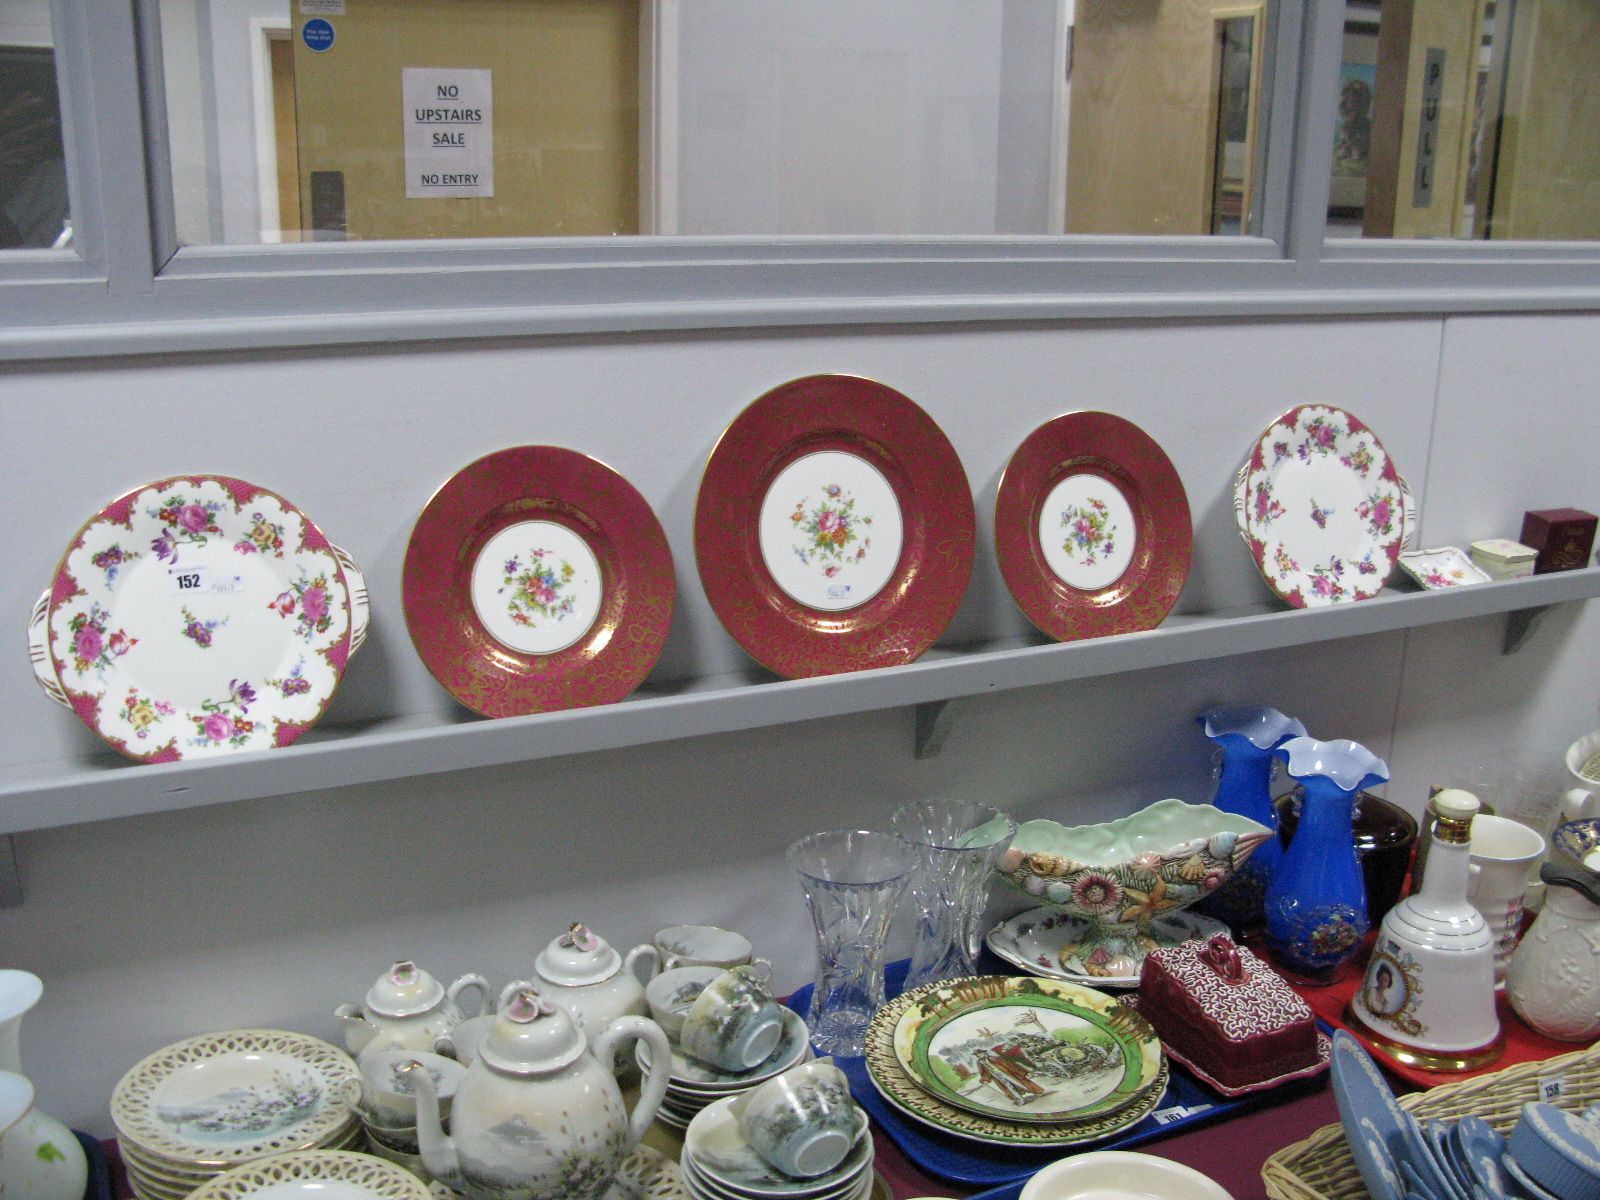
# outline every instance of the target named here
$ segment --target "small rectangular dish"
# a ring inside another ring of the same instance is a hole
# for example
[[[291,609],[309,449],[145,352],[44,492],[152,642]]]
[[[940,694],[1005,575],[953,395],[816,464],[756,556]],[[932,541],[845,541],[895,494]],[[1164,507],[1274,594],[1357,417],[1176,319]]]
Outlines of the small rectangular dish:
[[[1471,560],[1465,552],[1453,545],[1438,548],[1404,552],[1399,555],[1398,564],[1403,572],[1424,589],[1437,590],[1492,581],[1491,576]]]

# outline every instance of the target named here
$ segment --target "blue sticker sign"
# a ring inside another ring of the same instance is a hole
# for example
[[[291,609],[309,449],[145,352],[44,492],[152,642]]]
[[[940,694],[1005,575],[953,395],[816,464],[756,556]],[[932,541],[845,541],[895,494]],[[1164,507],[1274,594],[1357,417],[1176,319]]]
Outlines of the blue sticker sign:
[[[316,18],[306,22],[302,29],[302,38],[308,49],[314,52],[323,52],[331,48],[335,39],[335,31],[330,22],[321,18]]]

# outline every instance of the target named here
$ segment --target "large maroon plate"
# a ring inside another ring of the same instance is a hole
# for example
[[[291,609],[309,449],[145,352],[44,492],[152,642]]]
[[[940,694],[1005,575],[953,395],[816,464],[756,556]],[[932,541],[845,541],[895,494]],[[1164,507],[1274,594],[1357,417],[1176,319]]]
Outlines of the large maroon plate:
[[[676,599],[672,560],[665,534],[645,499],[613,468],[572,450],[545,445],[505,449],[469,464],[446,482],[426,505],[410,538],[403,570],[403,601],[408,628],[420,657],[440,683],[462,703],[480,714],[499,717],[611,703],[630,694],[652,669],[666,640]]]
[[[1057,640],[1072,640],[1155,628],[1172,609],[1187,579],[1192,554],[1192,525],[1185,490],[1172,464],[1156,442],[1131,422],[1107,412],[1066,413],[1037,428],[1015,451],[999,484],[995,516],[996,549],[1002,576],[1021,610],[1039,629]]]
[[[915,660],[941,635],[960,604],[972,571],[975,518],[968,480],[953,447],[932,419],[908,397],[876,381],[844,375],[817,375],[784,383],[753,402],[725,431],[707,463],[694,516],[697,566],[710,604],[728,631],[755,660],[780,675],[793,678],[897,665]]]

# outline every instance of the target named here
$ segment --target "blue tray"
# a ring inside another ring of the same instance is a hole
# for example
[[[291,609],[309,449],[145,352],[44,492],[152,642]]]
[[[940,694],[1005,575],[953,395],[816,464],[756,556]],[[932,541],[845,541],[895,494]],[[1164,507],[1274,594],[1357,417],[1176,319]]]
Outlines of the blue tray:
[[[911,1119],[886,1102],[871,1081],[863,1057],[839,1057],[834,1059],[849,1078],[855,1099],[916,1166],[929,1174],[970,1187],[994,1189],[982,1193],[982,1200],[1014,1200],[1023,1182],[1044,1166],[1081,1149],[1127,1149],[1172,1133],[1324,1086],[1326,1077],[1318,1077],[1268,1092],[1229,1099],[1197,1080],[1178,1064],[1171,1062],[1169,1088],[1151,1115],[1122,1133],[1078,1148],[1034,1148],[1005,1145],[990,1146],[950,1135]],[[887,997],[899,995],[910,963],[904,959],[885,968]],[[785,1003],[803,1014],[811,996],[811,984],[795,992]],[[979,969],[991,974],[1017,974],[1006,964],[986,955]]]

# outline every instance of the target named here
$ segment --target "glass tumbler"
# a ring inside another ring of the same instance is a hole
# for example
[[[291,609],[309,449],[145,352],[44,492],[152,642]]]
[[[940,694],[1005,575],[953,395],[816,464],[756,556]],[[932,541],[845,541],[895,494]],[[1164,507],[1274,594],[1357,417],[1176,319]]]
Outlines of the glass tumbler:
[[[974,802],[932,800],[907,802],[896,810],[891,821],[894,833],[917,849],[921,859],[910,886],[919,917],[910,966],[905,985],[906,990],[928,983],[977,974],[978,924],[984,909],[993,870],[1016,834],[1016,823],[992,806]]]
[[[875,1010],[884,1002],[882,959],[885,939],[894,911],[919,860],[915,849],[894,834],[870,831],[835,830],[811,834],[793,843],[786,852],[789,863],[798,872],[815,928],[818,946],[818,972],[806,1019],[814,1048],[823,1055],[863,1056],[866,1030]]]

